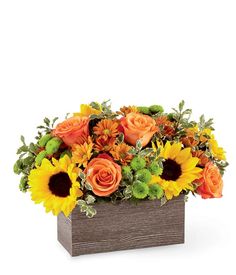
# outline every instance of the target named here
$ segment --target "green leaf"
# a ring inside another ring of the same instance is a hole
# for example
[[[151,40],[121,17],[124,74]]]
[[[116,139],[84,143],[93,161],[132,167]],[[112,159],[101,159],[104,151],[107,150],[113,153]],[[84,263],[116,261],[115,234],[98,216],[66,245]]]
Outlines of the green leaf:
[[[22,142],[25,146],[25,139],[23,135],[22,134],[20,138]]]
[[[137,140],[136,145],[136,150],[139,151],[142,149],[142,144],[140,140]]]
[[[80,171],[79,176],[82,180],[85,180],[86,178],[85,174],[82,172],[81,173]]]
[[[86,205],[86,202],[84,200],[80,199],[77,201],[77,205],[79,206]]]
[[[137,152],[135,148],[133,146],[128,152],[129,154],[136,155]]]
[[[183,99],[179,104],[179,112],[182,112],[183,110],[184,105],[185,103]]]
[[[60,118],[56,117],[52,120],[52,124],[51,125],[53,129],[55,122]]]
[[[89,105],[93,108],[97,110],[100,110],[100,104],[96,102],[91,102]]]
[[[89,194],[89,195],[86,196],[85,200],[87,204],[92,204],[96,201],[95,197]]]
[[[25,192],[26,192],[29,187],[28,182],[28,177],[27,176],[23,176],[20,181],[19,187],[20,191]]]
[[[161,206],[162,206],[167,203],[167,199],[164,195],[161,199]]]
[[[185,203],[188,202],[188,196],[186,194],[184,197],[184,201]]]
[[[23,152],[27,152],[28,151],[28,147],[25,145],[24,145],[19,148],[18,149],[16,154],[21,154]]]
[[[86,215],[88,218],[93,218],[96,214],[97,213],[96,209],[91,206],[90,206],[87,208]]]
[[[38,148],[38,146],[33,143],[30,143],[29,148],[30,151],[34,153],[36,153],[36,152]]]
[[[192,114],[192,110],[190,109],[186,109],[183,113],[183,115],[191,115]]]
[[[128,199],[132,197],[132,186],[130,185],[126,187],[123,191],[124,199]]]
[[[49,127],[50,123],[50,121],[46,116],[44,119],[44,123]]]
[[[121,132],[117,138],[118,142],[119,143],[123,143],[124,141],[124,134],[122,133]]]
[[[85,188],[90,191],[92,191],[93,188],[92,187],[87,181],[85,184]]]
[[[153,149],[151,148],[147,148],[145,149],[141,151],[140,151],[138,155],[142,157],[145,157],[150,154],[153,153]]]
[[[80,208],[81,212],[86,212],[88,207],[86,204],[85,205],[81,205]]]

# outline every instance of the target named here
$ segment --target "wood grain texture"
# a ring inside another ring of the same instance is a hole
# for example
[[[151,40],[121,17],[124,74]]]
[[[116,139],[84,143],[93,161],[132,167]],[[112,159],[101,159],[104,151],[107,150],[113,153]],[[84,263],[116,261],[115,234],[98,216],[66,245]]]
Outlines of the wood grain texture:
[[[152,201],[148,200],[140,201],[137,205],[126,200],[119,204],[114,204],[105,202],[94,204],[98,214],[94,218],[90,219],[80,212],[78,208],[74,209],[71,215],[67,219],[62,213],[58,217],[58,240],[67,250],[73,256],[101,252],[148,247],[184,243],[184,196],[182,195],[165,204],[164,206],[160,207],[160,203],[157,199]]]

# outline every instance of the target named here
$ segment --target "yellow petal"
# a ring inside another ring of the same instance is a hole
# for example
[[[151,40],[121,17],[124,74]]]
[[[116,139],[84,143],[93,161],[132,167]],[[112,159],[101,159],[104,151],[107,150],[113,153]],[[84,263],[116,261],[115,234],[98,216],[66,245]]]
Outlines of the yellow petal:
[[[182,164],[181,165],[181,170],[184,172],[190,171],[191,170],[196,166],[199,161],[199,159],[195,157],[193,157],[191,158]]]
[[[187,158],[188,160],[191,156],[191,148],[186,148],[182,150],[181,150],[179,154],[176,156],[175,161],[179,164],[181,164],[187,161]]]
[[[180,143],[176,143],[172,144],[172,145],[169,152],[169,158],[174,160],[179,153],[180,153],[182,144]]]

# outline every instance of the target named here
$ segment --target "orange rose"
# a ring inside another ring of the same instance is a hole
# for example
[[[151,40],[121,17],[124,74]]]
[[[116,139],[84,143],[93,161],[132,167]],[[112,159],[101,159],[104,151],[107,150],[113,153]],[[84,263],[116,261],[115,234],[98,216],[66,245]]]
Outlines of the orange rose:
[[[156,125],[155,120],[150,117],[151,116],[141,114],[139,113],[133,113],[135,112],[127,114],[125,118],[124,116],[121,120],[121,125],[123,128],[125,139],[127,142],[134,146],[139,138],[141,141],[142,147],[146,146],[148,144],[152,137],[154,133],[158,131],[158,127]]]
[[[217,166],[215,166],[212,162],[208,162],[205,167],[202,173],[202,178],[198,179],[197,182],[202,185],[200,185],[197,189],[197,193],[202,196],[202,198],[206,199],[207,198],[218,198],[222,197],[223,182],[222,179],[220,172]]]
[[[57,125],[53,132],[53,135],[60,137],[64,142],[66,145],[71,146],[76,143],[77,144],[82,144],[85,142],[89,135],[89,118],[85,117],[82,117],[76,116],[65,120]]]
[[[105,158],[101,157],[97,157],[91,160],[88,165],[85,172],[87,175],[87,179],[88,183],[93,187],[92,192],[98,196],[109,196],[109,195],[117,190],[119,186],[119,184],[121,180],[121,167],[113,161],[109,159]]]

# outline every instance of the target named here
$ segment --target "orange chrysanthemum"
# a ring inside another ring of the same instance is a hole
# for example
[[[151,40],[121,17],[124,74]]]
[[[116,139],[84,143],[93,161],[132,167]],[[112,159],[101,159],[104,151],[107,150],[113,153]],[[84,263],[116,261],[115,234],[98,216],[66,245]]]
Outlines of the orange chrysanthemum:
[[[85,168],[86,167],[88,162],[92,156],[93,143],[89,143],[85,142],[85,143],[80,145],[76,144],[75,143],[72,147],[72,158],[71,158],[73,163],[77,163],[80,167],[82,164]]]
[[[138,112],[138,108],[135,106],[123,106],[122,109],[121,107],[119,112],[116,112],[121,115],[125,116],[130,113],[136,113]]]
[[[185,130],[186,134],[186,136],[181,139],[182,143],[187,147],[193,147],[198,145],[199,143],[199,138],[195,135],[197,135],[197,130],[194,128],[189,128]]]
[[[99,122],[98,123],[93,129],[94,129],[94,133],[98,136],[113,137],[113,138],[117,136],[119,134],[118,129],[118,122],[108,119],[104,119]]]
[[[205,155],[205,152],[201,150],[196,150],[198,151],[193,151],[192,153],[193,157],[195,157],[199,158],[199,160],[198,165],[199,165],[203,167],[209,162],[209,158]]]
[[[168,120],[167,116],[160,116],[156,118],[156,122],[157,126],[161,129],[162,127],[163,134],[168,137],[172,137],[173,136],[175,132],[173,123],[172,122]]]
[[[111,138],[104,136],[99,136],[96,140],[95,147],[94,145],[95,150],[99,152],[100,151],[105,151],[107,152],[111,150],[115,144],[115,138]]]
[[[131,147],[124,143],[122,143],[113,147],[113,151],[112,149],[111,152],[110,152],[115,160],[119,161],[123,164],[128,164],[126,163],[130,162],[133,157],[129,152],[131,148]]]

